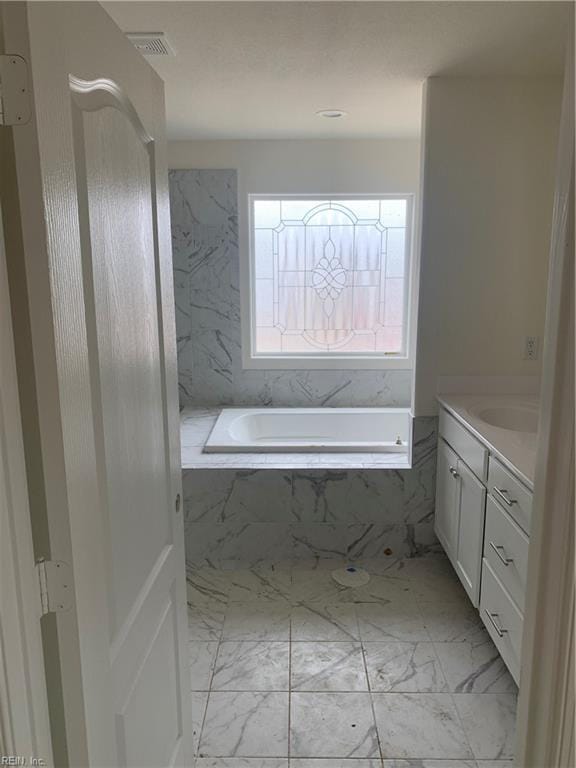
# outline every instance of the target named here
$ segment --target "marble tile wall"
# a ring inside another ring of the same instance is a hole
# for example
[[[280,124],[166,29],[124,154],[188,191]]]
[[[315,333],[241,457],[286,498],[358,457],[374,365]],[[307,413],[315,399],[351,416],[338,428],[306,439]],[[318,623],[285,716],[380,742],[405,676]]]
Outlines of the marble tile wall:
[[[433,529],[437,425],[435,418],[425,417],[414,420],[413,468],[409,470],[345,469],[292,470],[270,469],[231,470],[223,469],[193,469],[183,471],[186,554],[188,565],[210,564],[221,567],[239,567],[265,561],[331,559],[362,560],[385,556],[393,559],[425,555],[439,548]]]
[[[356,406],[409,406],[411,393],[411,375],[409,371],[380,371],[244,370],[241,362],[237,180],[236,170],[175,170],[170,172],[170,187],[178,349],[179,384],[181,405]]]

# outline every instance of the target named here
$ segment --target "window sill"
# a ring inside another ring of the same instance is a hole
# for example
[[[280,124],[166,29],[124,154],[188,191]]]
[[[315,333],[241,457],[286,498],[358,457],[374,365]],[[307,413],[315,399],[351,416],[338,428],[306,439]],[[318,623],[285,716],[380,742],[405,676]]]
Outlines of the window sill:
[[[283,356],[257,356],[243,355],[243,368],[248,369],[271,370],[404,370],[411,371],[413,367],[413,361],[407,357],[366,357],[358,356],[312,357],[308,358]]]

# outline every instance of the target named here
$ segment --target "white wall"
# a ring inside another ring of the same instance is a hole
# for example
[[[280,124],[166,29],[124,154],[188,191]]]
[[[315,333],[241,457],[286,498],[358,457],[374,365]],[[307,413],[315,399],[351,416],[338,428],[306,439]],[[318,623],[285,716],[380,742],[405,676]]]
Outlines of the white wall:
[[[523,360],[523,343],[525,335],[543,335],[556,147],[561,93],[560,78],[430,78],[425,94],[422,237],[417,355],[415,381],[415,408],[417,415],[434,414],[437,377],[455,375],[538,375],[542,364]]]
[[[238,170],[240,195],[243,201],[247,193],[387,193],[417,191],[419,175],[419,141],[414,139],[389,139],[385,140],[295,140],[185,141],[169,143],[168,165],[173,169],[233,168]]]

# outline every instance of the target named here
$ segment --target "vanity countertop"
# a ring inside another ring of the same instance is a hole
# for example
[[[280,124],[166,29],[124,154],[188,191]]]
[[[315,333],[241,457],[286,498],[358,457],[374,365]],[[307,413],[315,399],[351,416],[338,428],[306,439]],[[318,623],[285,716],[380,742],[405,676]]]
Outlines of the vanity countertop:
[[[437,398],[440,404],[447,410],[479,440],[530,489],[533,489],[537,436],[535,432],[523,432],[492,426],[477,416],[474,411],[480,408],[500,407],[508,405],[521,407],[526,406],[538,409],[539,401],[537,397],[532,395],[489,395],[471,394],[445,395],[439,394]]]

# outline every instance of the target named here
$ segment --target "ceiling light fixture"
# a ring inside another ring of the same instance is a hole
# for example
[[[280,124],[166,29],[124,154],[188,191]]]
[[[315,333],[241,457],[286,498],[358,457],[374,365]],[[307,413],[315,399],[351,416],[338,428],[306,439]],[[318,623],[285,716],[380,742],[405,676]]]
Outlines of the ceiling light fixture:
[[[329,119],[337,119],[345,117],[348,113],[346,111],[338,109],[323,109],[325,110],[320,110],[316,112],[317,116]]]

